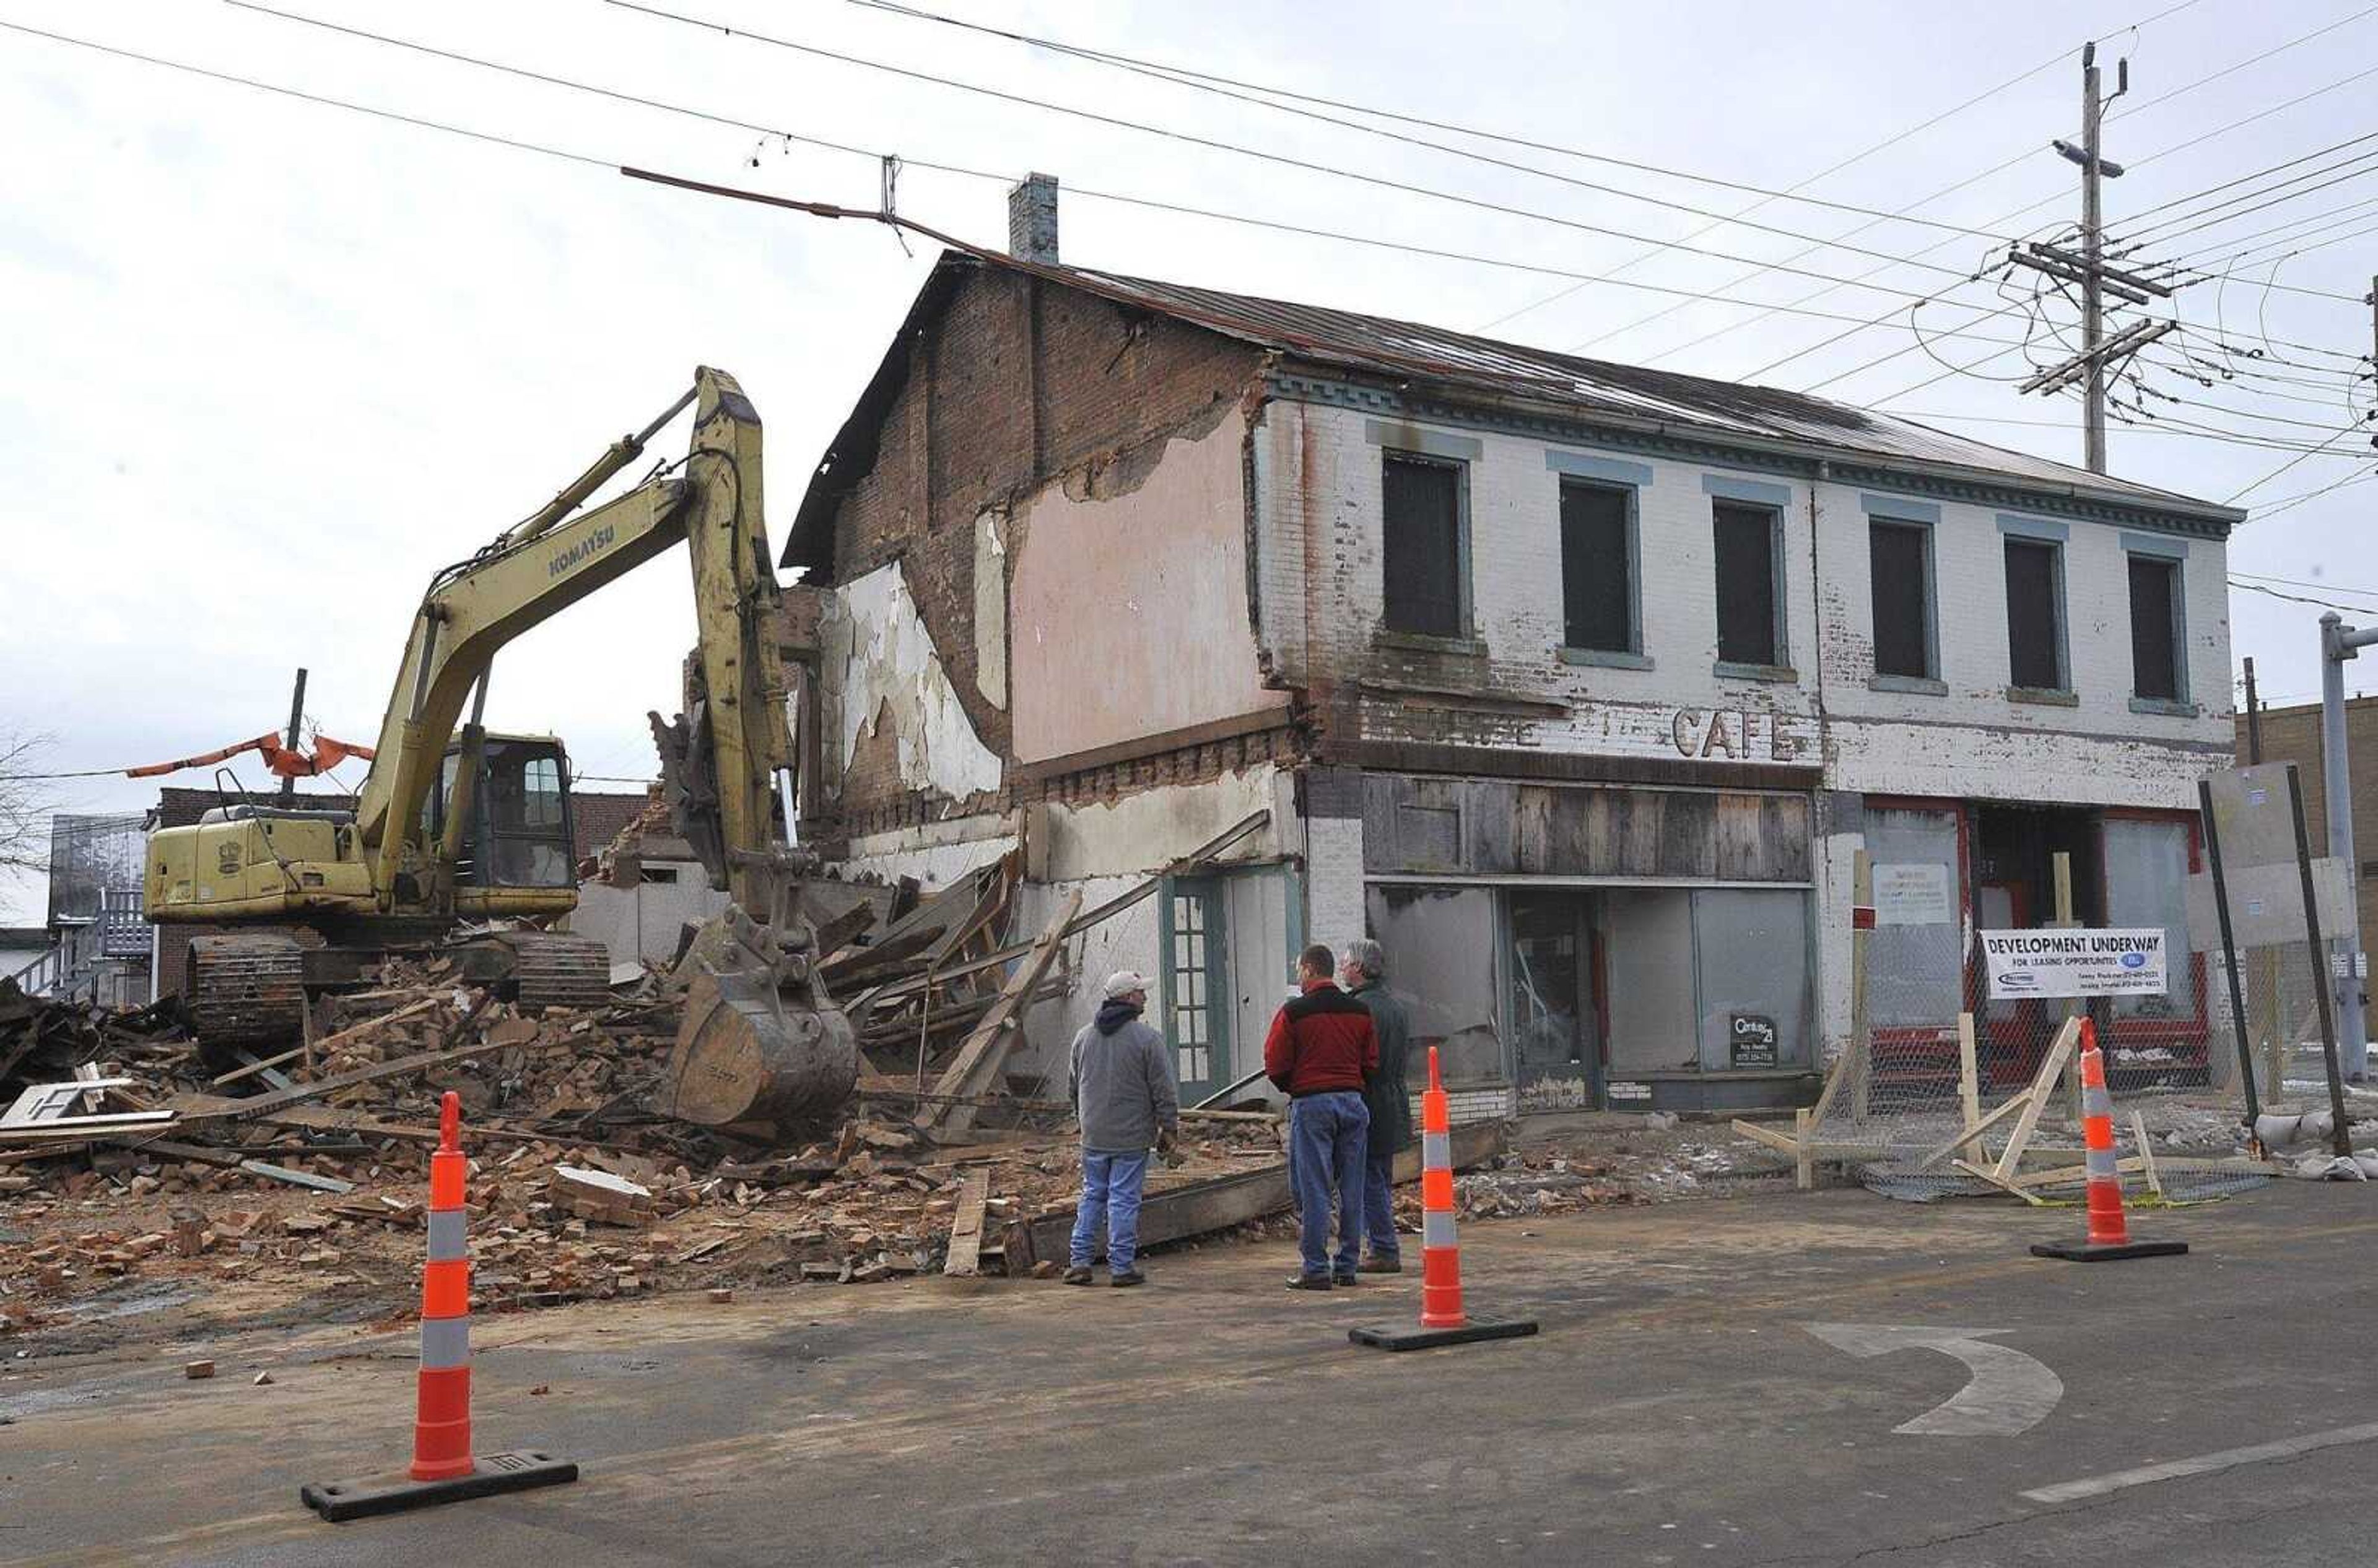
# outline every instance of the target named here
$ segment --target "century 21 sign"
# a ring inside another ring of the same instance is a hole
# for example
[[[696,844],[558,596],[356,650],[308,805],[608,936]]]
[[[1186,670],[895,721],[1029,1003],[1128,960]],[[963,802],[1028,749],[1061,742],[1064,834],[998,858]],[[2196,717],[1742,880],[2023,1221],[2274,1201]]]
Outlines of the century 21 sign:
[[[1737,760],[1785,762],[1797,761],[1809,738],[1798,716],[1746,710],[1680,708],[1674,712],[1669,724],[1669,737],[1679,756],[1694,759],[1722,758]]]

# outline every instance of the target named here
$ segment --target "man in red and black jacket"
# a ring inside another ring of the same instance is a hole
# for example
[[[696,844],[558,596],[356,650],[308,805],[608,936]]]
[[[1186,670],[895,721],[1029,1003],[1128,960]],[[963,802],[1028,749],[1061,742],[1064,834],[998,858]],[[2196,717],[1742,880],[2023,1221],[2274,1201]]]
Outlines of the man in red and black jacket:
[[[1301,1272],[1288,1282],[1292,1289],[1323,1289],[1356,1284],[1362,1233],[1368,1113],[1363,1095],[1365,1081],[1378,1067],[1378,1047],[1370,1012],[1362,1002],[1341,991],[1332,980],[1335,958],[1327,947],[1315,944],[1300,958],[1301,995],[1284,1005],[1274,1019],[1265,1045],[1265,1069],[1269,1081],[1291,1096],[1291,1174],[1301,1214]],[[1332,1184],[1336,1187],[1338,1246],[1334,1263],[1329,1251]]]

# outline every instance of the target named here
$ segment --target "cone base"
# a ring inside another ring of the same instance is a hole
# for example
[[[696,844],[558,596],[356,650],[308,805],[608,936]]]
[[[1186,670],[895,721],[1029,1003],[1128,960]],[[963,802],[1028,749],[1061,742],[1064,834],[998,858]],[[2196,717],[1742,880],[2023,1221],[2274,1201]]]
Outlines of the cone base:
[[[2188,1243],[2177,1241],[2132,1241],[2115,1244],[2084,1242],[2079,1243],[2033,1244],[2029,1249],[2033,1255],[2069,1261],[2090,1262],[2111,1261],[2151,1256],[2185,1254],[2189,1250]]]
[[[1539,1333],[1539,1324],[1533,1320],[1496,1320],[1473,1317],[1459,1327],[1438,1328],[1418,1327],[1363,1327],[1349,1330],[1350,1340],[1356,1344],[1390,1351],[1416,1350],[1468,1342],[1529,1336]]]
[[[497,1494],[573,1482],[579,1478],[579,1465],[534,1450],[479,1455],[476,1467],[471,1474],[436,1481],[417,1482],[402,1473],[359,1480],[306,1484],[301,1488],[301,1501],[328,1522],[341,1522]]]

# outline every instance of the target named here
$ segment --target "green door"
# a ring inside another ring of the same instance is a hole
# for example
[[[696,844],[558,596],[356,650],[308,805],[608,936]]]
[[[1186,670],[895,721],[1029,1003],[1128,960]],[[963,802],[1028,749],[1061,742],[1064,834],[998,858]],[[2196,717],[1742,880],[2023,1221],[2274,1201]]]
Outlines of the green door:
[[[1216,1093],[1230,1082],[1231,1056],[1230,1042],[1231,1010],[1227,978],[1223,895],[1219,882],[1205,879],[1172,879],[1166,884],[1163,912],[1163,1028],[1174,1052],[1175,1075],[1183,1106]]]

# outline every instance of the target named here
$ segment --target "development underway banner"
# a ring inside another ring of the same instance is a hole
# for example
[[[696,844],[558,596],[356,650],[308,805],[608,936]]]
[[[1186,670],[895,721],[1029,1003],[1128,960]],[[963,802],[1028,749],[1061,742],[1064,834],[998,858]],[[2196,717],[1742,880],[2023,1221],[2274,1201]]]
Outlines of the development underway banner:
[[[1981,931],[1990,999],[2167,994],[2168,985],[2166,932],[2160,928]]]

